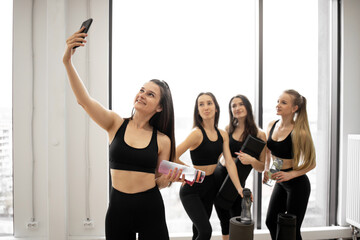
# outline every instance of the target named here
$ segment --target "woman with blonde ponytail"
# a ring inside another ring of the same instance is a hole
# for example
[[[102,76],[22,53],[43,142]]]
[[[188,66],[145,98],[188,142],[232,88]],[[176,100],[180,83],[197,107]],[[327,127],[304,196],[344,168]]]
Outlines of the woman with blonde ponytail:
[[[276,240],[277,224],[277,217],[279,213],[286,213],[296,215],[296,240],[302,240],[300,231],[301,225],[304,218],[311,189],[310,183],[306,173],[316,167],[315,150],[308,122],[306,107],[306,98],[302,96],[295,90],[286,90],[280,96],[276,107],[277,113],[282,119],[273,121],[268,125],[267,136],[267,146],[268,148],[266,156],[264,176],[263,183],[268,182],[268,173],[271,158],[278,158],[284,160],[281,170],[270,177],[276,181],[269,204],[266,220],[266,224],[270,232],[272,239]]]

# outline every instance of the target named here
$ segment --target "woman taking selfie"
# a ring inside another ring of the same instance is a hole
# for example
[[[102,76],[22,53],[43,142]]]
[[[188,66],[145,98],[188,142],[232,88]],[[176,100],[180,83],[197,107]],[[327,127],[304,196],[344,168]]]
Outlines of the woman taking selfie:
[[[133,102],[133,112],[130,118],[123,118],[116,113],[106,108],[90,96],[72,63],[72,57],[75,52],[74,47],[85,47],[87,33],[81,33],[82,28],[67,39],[67,47],[64,54],[63,59],[71,87],[79,104],[96,123],[108,133],[109,141],[109,161],[112,184],[108,209],[105,222],[106,239],[136,239],[136,233],[140,234],[138,239],[169,239],[167,227],[165,220],[164,204],[158,188],[168,186],[169,182],[178,180],[181,173],[171,172],[167,176],[162,176],[156,171],[161,160],[173,160],[175,156],[174,117],[172,98],[170,90],[166,82],[154,79],[145,83],[136,95]]]

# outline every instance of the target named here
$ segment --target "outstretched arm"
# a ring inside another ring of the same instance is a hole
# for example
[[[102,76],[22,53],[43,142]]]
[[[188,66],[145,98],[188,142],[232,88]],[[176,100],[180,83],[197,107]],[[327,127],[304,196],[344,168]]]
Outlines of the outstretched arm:
[[[66,69],[70,84],[73,91],[78,102],[95,122],[101,127],[108,131],[112,128],[118,115],[102,106],[101,104],[90,96],[84,84],[80,78],[75,68],[72,63],[72,57],[77,50],[72,48],[76,46],[82,47],[85,46],[86,41],[84,38],[88,35],[85,33],[81,33],[83,27],[71,36],[66,41],[67,46],[63,58],[63,63]]]

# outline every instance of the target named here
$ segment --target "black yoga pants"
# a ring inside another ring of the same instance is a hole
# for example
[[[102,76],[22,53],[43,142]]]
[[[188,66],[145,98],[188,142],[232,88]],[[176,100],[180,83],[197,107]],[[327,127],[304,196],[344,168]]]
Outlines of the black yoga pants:
[[[138,240],[145,240],[153,239],[162,240],[169,240],[167,225],[165,219],[165,213],[163,200],[157,185],[156,187],[143,192],[132,194],[123,193],[113,188],[111,189],[110,200],[105,221],[105,232],[107,240],[136,240],[136,233],[138,233]]]
[[[303,175],[285,182],[275,184],[271,197],[268,208],[266,220],[266,224],[270,232],[272,240],[276,240],[277,222],[277,217],[279,213],[285,213],[292,214],[296,216],[296,240],[302,240],[300,231],[301,225],[303,221],[307,207],[308,201],[310,195],[311,189],[310,183],[308,177],[305,175]]]
[[[185,185],[180,188],[180,198],[184,208],[193,223],[193,240],[210,240],[212,233],[212,228],[209,220],[211,215],[212,210],[213,202],[216,192],[214,177],[214,175],[207,175],[202,183],[194,183],[194,186]]]
[[[241,209],[242,211],[241,205],[242,199],[240,195],[238,195],[232,206],[229,210],[221,208],[221,207],[216,204],[214,204],[221,226],[222,235],[229,235],[230,219],[233,217],[242,215],[241,214]],[[217,191],[219,190],[226,177],[228,174],[226,167],[223,166],[219,163],[217,167],[214,172],[214,173],[216,184]]]

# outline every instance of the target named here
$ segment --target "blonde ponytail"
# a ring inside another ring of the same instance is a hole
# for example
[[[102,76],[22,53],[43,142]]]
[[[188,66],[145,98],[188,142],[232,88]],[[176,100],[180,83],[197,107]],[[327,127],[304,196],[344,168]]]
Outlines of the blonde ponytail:
[[[313,141],[311,134],[307,115],[306,106],[306,98],[300,95],[297,91],[293,90],[287,90],[283,92],[292,96],[293,100],[293,106],[299,106],[295,114],[295,121],[294,128],[292,134],[292,139],[294,158],[294,170],[302,170],[315,165],[316,159],[315,149]]]

